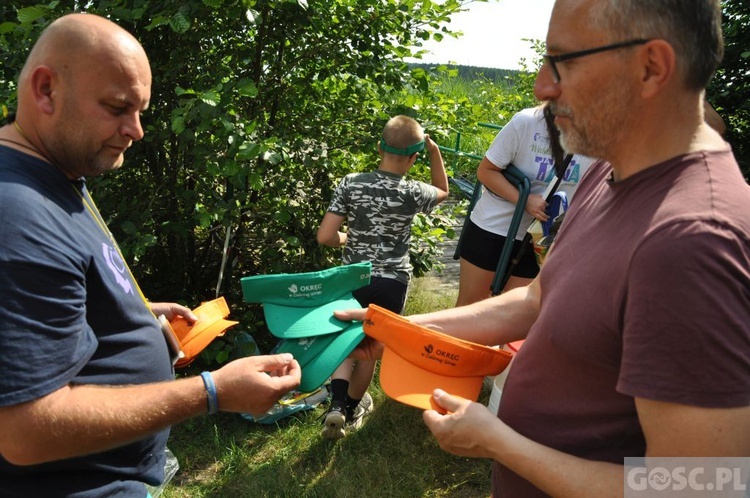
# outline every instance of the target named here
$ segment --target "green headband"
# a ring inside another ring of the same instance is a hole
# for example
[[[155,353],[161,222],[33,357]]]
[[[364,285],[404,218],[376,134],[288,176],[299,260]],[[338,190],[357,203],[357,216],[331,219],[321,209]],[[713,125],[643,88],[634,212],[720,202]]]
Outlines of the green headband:
[[[417,143],[406,148],[398,148],[392,147],[387,145],[384,138],[381,138],[380,142],[380,146],[383,151],[393,154],[403,156],[410,156],[415,153],[422,151],[425,147],[425,142],[424,140]]]

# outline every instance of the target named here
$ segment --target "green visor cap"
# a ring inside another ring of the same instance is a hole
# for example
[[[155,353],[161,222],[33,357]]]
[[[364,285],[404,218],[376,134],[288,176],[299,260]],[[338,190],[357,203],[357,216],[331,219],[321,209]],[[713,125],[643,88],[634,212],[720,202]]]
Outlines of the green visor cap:
[[[370,283],[371,271],[371,262],[350,264],[315,272],[288,274],[261,275],[241,278],[241,285],[245,302],[252,303],[262,303],[267,326],[274,336],[284,339],[293,339],[328,334],[346,329],[351,323],[336,319],[333,315],[333,311],[362,307],[353,296],[351,292]]]
[[[424,140],[417,143],[406,148],[398,148],[387,145],[384,138],[381,138],[380,143],[380,148],[384,151],[393,154],[403,156],[410,156],[415,153],[422,151],[425,147],[425,142]]]
[[[285,339],[281,341],[274,353],[291,353],[299,363],[302,371],[300,384],[298,389],[303,392],[311,392],[323,385],[341,363],[361,341],[365,336],[361,322],[349,323],[349,327],[342,331],[319,336],[297,339]]]

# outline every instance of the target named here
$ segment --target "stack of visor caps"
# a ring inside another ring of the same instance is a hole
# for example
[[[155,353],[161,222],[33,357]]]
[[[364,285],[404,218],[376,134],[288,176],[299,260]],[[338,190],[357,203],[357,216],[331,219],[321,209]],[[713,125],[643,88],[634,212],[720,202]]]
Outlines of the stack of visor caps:
[[[220,297],[214,300],[203,303],[191,311],[199,319],[191,326],[184,318],[177,316],[171,322],[172,329],[178,340],[184,353],[184,357],[178,360],[174,366],[179,367],[184,367],[190,364],[216,337],[224,335],[225,331],[240,322],[224,319],[231,313],[224,297]]]
[[[302,371],[301,383],[298,389],[303,392],[311,392],[321,386],[364,337],[362,323],[337,320],[333,315],[334,310],[357,309],[362,307],[351,292],[371,283],[371,262],[363,262],[307,273],[261,275],[241,278],[241,285],[245,302],[262,304],[267,327],[272,334],[282,340],[275,349],[276,353],[290,352],[300,364]]]
[[[499,374],[507,367],[513,355],[507,351],[473,343],[440,333],[413,323],[401,316],[375,305],[369,305],[364,324],[365,334],[385,344],[380,369],[380,384],[386,394],[399,402],[422,409],[432,409],[445,413],[444,409],[435,403],[431,393],[438,388],[447,392],[473,401],[477,400],[485,377]]]

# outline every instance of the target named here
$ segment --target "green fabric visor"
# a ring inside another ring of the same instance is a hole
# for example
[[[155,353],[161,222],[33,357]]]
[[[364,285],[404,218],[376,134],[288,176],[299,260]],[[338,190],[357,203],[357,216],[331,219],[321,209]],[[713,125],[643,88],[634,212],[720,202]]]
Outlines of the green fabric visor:
[[[274,353],[291,353],[299,363],[302,371],[301,382],[298,389],[303,392],[311,392],[323,385],[336,369],[365,336],[361,322],[353,322],[344,330],[330,334],[298,339],[283,339]]]
[[[422,151],[425,147],[425,142],[424,140],[417,143],[406,148],[397,148],[387,145],[384,138],[381,138],[380,143],[380,148],[384,151],[393,154],[403,156],[410,156],[415,153]]]
[[[280,338],[291,339],[309,337],[337,332],[348,328],[352,323],[338,320],[333,315],[333,311],[362,307],[352,295],[353,291],[370,283],[371,273],[371,262],[350,264],[315,272],[288,274],[277,274],[250,276],[240,279],[245,303],[262,303],[267,326],[273,335]]]

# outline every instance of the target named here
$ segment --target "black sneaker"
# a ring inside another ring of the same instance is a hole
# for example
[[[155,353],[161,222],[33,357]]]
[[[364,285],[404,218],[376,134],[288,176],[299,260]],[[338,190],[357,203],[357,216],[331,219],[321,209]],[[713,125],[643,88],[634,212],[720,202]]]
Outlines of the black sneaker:
[[[345,434],[344,428],[346,421],[345,413],[346,413],[345,403],[338,401],[332,401],[328,410],[326,413],[324,423],[324,427],[321,434],[325,439],[336,440],[342,438]]]

